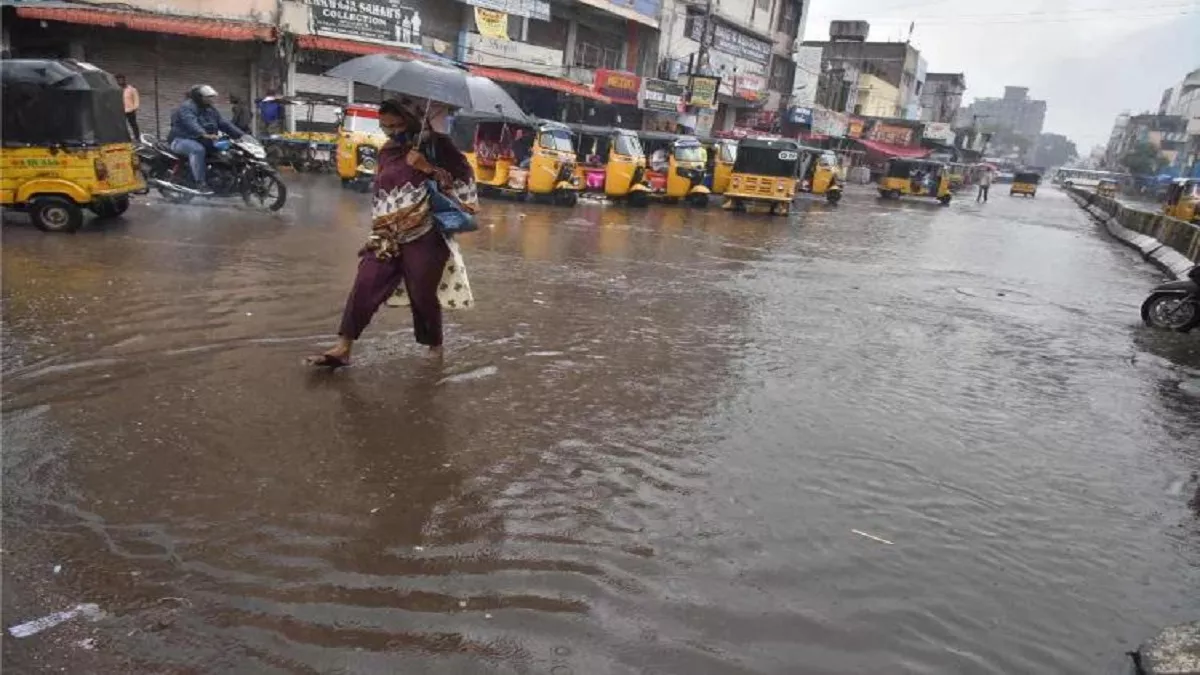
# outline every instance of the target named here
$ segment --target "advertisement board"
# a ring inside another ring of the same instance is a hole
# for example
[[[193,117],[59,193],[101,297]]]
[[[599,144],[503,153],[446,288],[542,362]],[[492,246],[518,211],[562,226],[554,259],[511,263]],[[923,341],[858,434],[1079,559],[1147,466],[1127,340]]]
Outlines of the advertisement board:
[[[765,78],[757,75],[747,74],[739,74],[732,77],[733,85],[733,95],[746,100],[753,101],[757,101],[767,96],[767,82]]]
[[[813,114],[813,109],[809,107],[802,107],[799,106],[790,108],[788,117],[790,122],[794,124],[812,126],[814,121]]]
[[[500,11],[475,6],[474,11],[476,27],[481,35],[493,38],[508,40],[508,14]]]
[[[824,47],[800,47],[794,52],[795,72],[792,94],[792,104],[798,106],[813,106],[816,102],[816,96],[819,84]]]
[[[551,21],[550,6],[548,0],[461,0],[466,4],[472,6],[513,15],[531,18],[543,21]]]
[[[397,0],[309,0],[310,15],[313,32],[318,35],[347,38],[355,40],[420,47],[421,19],[418,12]]]
[[[832,137],[845,137],[848,133],[848,118],[845,114],[821,107],[814,107],[811,133]]]
[[[644,78],[641,96],[642,108],[649,110],[661,112],[676,112],[682,103],[687,89],[683,84],[652,78]]]
[[[955,134],[950,123],[935,122],[933,123],[927,123],[923,134],[924,138],[948,145],[953,143],[955,138]]]
[[[641,78],[633,73],[603,69],[597,69],[595,73],[594,86],[595,91],[611,98],[614,103],[632,105],[636,106],[641,88]]]
[[[496,39],[473,33],[467,33],[464,60],[469,63],[480,65],[513,69],[556,77],[563,77],[563,52],[516,41]]]
[[[718,51],[761,64],[765,66],[770,60],[772,49],[771,43],[753,36],[738,31],[716,21],[709,22],[711,39],[707,41],[711,48]],[[690,20],[688,38],[699,42],[705,21],[700,20]]]
[[[913,144],[914,129],[910,127],[899,125],[889,124],[877,121],[873,125],[869,134],[869,140],[901,146],[908,146]]]
[[[862,138],[865,124],[863,119],[852,117],[848,119],[846,136],[850,138]]]
[[[690,79],[690,88],[689,105],[705,108],[715,108],[717,104],[717,95],[721,82],[721,78],[693,75]]]

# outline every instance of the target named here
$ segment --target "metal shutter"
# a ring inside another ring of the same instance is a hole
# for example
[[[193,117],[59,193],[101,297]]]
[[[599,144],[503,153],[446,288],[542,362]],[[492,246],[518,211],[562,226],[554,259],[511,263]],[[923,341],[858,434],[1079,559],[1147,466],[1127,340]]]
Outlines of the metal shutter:
[[[347,80],[325,77],[320,75],[295,72],[293,82],[293,88],[297,97],[303,98],[307,94],[317,94],[335,97],[342,102],[346,102],[350,84]],[[299,131],[309,129],[327,131],[335,129],[340,106],[318,105],[313,107],[311,124],[308,119],[309,109],[305,106],[289,106],[288,113],[294,116],[296,127]]]
[[[185,98],[190,87],[197,84],[210,84],[221,94],[217,107],[227,119],[232,115],[228,97],[232,93],[248,102],[252,101],[250,73],[252,57],[257,48],[255,44],[117,31],[98,31],[89,35],[84,49],[87,60],[111,73],[123,73],[139,91],[141,99],[139,121],[143,131],[165,138],[169,131],[171,114]],[[156,69],[158,87],[154,86]],[[157,103],[157,128],[155,123]]]

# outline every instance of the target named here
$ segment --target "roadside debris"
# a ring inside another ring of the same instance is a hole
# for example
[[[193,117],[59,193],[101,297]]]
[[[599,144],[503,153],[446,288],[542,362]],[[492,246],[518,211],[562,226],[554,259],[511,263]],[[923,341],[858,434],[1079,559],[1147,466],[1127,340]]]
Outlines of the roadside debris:
[[[103,614],[98,605],[91,603],[81,603],[68,610],[57,612],[38,619],[10,627],[9,632],[13,637],[22,638],[31,636],[81,616],[93,621],[101,618]]]
[[[894,542],[887,540],[865,532],[853,528],[852,532],[866,538],[888,545],[894,545]]]

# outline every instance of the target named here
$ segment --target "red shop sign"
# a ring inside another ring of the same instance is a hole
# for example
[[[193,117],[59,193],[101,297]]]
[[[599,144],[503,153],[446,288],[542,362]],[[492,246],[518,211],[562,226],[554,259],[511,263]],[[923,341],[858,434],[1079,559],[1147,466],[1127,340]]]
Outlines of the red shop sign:
[[[641,84],[641,78],[634,74],[623,71],[615,71],[603,69],[597,69],[595,74],[594,89],[599,93],[612,99],[614,103],[637,105]]]

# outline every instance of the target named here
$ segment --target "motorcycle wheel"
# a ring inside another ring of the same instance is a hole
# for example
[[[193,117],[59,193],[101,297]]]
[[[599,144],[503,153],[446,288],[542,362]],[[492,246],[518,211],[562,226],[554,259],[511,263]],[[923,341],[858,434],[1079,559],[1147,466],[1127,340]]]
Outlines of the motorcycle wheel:
[[[249,206],[256,208],[265,208],[271,211],[278,211],[285,205],[287,197],[287,189],[278,176],[268,173],[261,173],[253,178],[251,183],[243,190],[243,200]]]
[[[1141,314],[1145,325],[1150,327],[1171,330],[1179,332],[1188,332],[1200,323],[1200,304],[1193,298],[1176,294],[1162,293],[1152,293],[1144,302],[1141,308]]]

